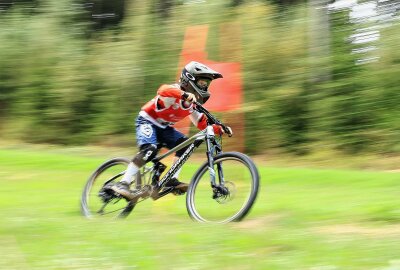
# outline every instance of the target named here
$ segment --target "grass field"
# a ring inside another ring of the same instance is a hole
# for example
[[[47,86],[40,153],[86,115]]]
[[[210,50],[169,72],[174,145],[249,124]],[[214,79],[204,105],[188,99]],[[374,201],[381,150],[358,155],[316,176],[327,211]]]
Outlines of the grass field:
[[[246,219],[242,222],[224,225],[197,224],[189,219],[185,208],[185,198],[170,195],[158,201],[149,200],[140,204],[126,220],[111,221],[87,220],[80,216],[79,201],[82,189],[87,178],[93,170],[113,153],[105,155],[89,155],[79,151],[69,151],[61,149],[0,147],[0,269],[300,269],[321,270],[352,269],[395,270],[400,269],[400,173],[386,172],[271,167],[258,164],[261,176],[261,188],[256,204]],[[188,178],[199,164],[193,163],[183,169],[183,178]]]

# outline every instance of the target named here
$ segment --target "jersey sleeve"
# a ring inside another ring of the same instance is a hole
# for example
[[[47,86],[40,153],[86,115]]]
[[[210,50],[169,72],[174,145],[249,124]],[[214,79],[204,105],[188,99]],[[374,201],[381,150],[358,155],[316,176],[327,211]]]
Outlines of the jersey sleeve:
[[[196,112],[198,111],[193,111],[189,117],[194,125],[199,129],[202,130],[206,128],[207,126],[207,121],[206,116],[202,113]],[[216,134],[220,135],[224,132],[222,132],[222,128],[219,126],[214,124],[213,127],[215,135]]]
[[[184,91],[178,88],[171,85],[163,85],[158,89],[157,94],[163,97],[171,97],[180,99],[182,96],[184,92]]]
[[[189,117],[192,122],[198,129],[202,130],[206,128],[207,124],[205,115],[202,113],[196,112],[198,111],[193,111],[190,115]]]

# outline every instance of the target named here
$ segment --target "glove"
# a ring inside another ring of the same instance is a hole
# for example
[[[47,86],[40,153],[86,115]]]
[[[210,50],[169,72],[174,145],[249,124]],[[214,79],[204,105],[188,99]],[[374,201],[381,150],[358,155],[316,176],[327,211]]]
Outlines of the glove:
[[[226,132],[229,137],[233,136],[233,132],[231,128],[232,127],[227,126],[227,130],[228,129]]]
[[[193,102],[197,101],[197,100],[194,94],[186,92],[185,91],[182,95],[182,99],[189,102],[193,103]]]

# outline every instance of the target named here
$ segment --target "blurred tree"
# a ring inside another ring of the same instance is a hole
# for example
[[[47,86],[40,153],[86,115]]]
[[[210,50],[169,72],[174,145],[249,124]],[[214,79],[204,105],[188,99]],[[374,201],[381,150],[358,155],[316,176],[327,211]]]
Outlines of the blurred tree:
[[[244,0],[231,0],[230,6],[231,5],[233,7],[234,7],[238,6],[244,2]]]
[[[309,115],[308,106],[309,102],[306,95],[306,91],[302,92],[289,98],[285,98],[280,101],[278,105],[278,115],[281,120],[281,126],[283,138],[283,142],[281,146],[290,151],[297,154],[302,155],[307,154],[309,150],[306,145],[309,141],[308,135],[309,129]]]
[[[304,0],[267,0],[266,3],[271,3],[277,5],[281,7],[287,7],[287,6],[301,3],[305,3],[308,1]],[[246,2],[243,0],[231,0],[231,1],[230,5],[234,7],[238,6]]]
[[[18,86],[16,85],[17,79],[15,72],[16,71],[12,69],[13,65],[7,64],[7,61],[11,61],[8,59],[0,52],[0,117],[5,116],[9,113],[8,109],[13,101],[13,96]]]
[[[326,120],[330,126],[330,130],[335,138],[339,147],[352,152],[357,152],[368,147],[371,141],[367,134],[369,129],[373,127],[375,119],[375,113],[372,106],[367,101],[370,94],[370,89],[363,79],[365,68],[361,65],[356,65],[356,56],[350,52],[354,45],[349,38],[354,26],[348,20],[348,11],[338,11],[331,14],[332,32],[332,80],[328,84],[328,89],[327,96],[323,100],[327,101],[329,111]]]
[[[0,0],[0,15],[4,12],[11,10],[14,6],[14,8],[18,8],[24,12],[24,14],[34,14],[39,11],[38,10],[40,4],[40,0]]]
[[[104,28],[108,26],[118,25],[124,18],[125,12],[125,0],[115,0],[111,1],[105,0],[91,0],[92,5],[90,10],[92,19],[95,23],[96,28]]]
[[[239,19],[243,22],[244,32],[244,70],[246,105],[248,111],[246,115],[246,137],[253,138],[265,138],[261,140],[254,139],[246,141],[248,149],[255,151],[264,151],[268,149],[282,147],[287,150],[302,154],[306,151],[306,144],[308,140],[308,100],[305,95],[307,89],[305,87],[307,80],[307,52],[306,48],[307,20],[300,21],[296,19],[304,17],[306,10],[305,6],[300,6],[290,15],[295,22],[282,20],[275,16],[276,12],[270,5],[260,3],[256,5],[243,5],[238,8],[243,8],[243,16]]]
[[[22,4],[9,9],[0,16],[0,128],[2,137],[17,138],[35,142],[46,142],[67,144],[103,142],[109,138],[115,144],[125,135],[133,145],[134,118],[142,105],[154,96],[161,83],[173,83],[177,75],[179,55],[186,26],[197,24],[208,24],[215,26],[234,20],[241,26],[243,87],[245,98],[243,109],[246,120],[246,151],[257,153],[278,149],[300,154],[306,153],[316,145],[333,145],[348,152],[375,151],[382,153],[398,153],[400,149],[400,97],[398,89],[400,58],[398,47],[400,34],[399,24],[394,20],[397,10],[384,17],[391,20],[393,24],[382,29],[376,55],[380,61],[359,66],[359,55],[354,53],[355,46],[348,37],[354,33],[355,26],[349,22],[348,10],[331,13],[328,21],[324,9],[312,10],[320,20],[313,20],[309,5],[299,1],[284,9],[265,0],[255,1],[218,0],[214,1],[113,1],[49,0],[40,2],[35,12],[27,17]],[[219,27],[210,27],[207,48],[208,58],[220,61],[224,54],[219,51]]]
[[[288,6],[300,3],[305,3],[308,1],[304,0],[268,0],[268,2],[271,2],[278,5],[282,7],[288,7]]]
[[[70,6],[75,8],[74,15],[73,17],[72,15],[73,23],[81,23],[87,26],[88,35],[91,36],[90,32],[94,32],[109,28],[118,28],[125,16],[126,8],[126,0],[116,0],[112,1],[102,0],[70,0]]]
[[[162,19],[166,19],[166,18],[170,17],[170,13],[174,6],[175,2],[174,0],[157,0],[156,3],[155,10],[156,8],[156,13],[158,13]]]
[[[381,39],[378,43],[380,54],[379,62],[372,65],[369,71],[370,76],[368,82],[375,86],[374,91],[375,95],[373,101],[373,105],[378,113],[378,120],[377,129],[374,134],[376,137],[375,143],[379,148],[377,151],[384,153],[400,153],[400,122],[399,118],[400,112],[400,91],[398,91],[400,72],[400,50],[398,49],[400,42],[400,28],[398,24],[394,24],[381,30]]]

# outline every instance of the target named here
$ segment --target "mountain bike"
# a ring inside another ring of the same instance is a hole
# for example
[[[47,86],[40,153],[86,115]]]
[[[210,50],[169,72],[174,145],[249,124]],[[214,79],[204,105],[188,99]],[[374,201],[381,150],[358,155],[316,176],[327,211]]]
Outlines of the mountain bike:
[[[247,215],[254,203],[259,189],[259,175],[256,165],[247,155],[237,152],[222,152],[222,136],[216,136],[212,125],[216,124],[222,127],[225,133],[229,133],[229,129],[198,102],[194,102],[194,109],[203,114],[207,117],[207,127],[180,144],[166,152],[157,156],[140,169],[131,185],[131,191],[135,198],[128,201],[110,189],[110,185],[112,185],[121,179],[130,160],[126,158],[118,157],[107,161],[97,168],[89,178],[84,188],[81,199],[81,213],[87,217],[127,217],[139,203],[149,198],[157,200],[170,193],[176,193],[173,187],[167,187],[166,184],[183,165],[200,145],[205,142],[207,160],[194,174],[189,185],[186,196],[186,205],[189,216],[194,220],[200,222],[223,223],[241,220]],[[167,166],[160,161],[183,148],[187,148],[179,160],[170,167],[168,171],[163,174]]]

